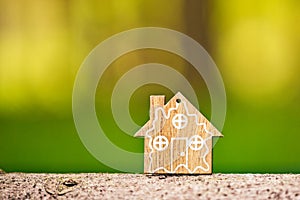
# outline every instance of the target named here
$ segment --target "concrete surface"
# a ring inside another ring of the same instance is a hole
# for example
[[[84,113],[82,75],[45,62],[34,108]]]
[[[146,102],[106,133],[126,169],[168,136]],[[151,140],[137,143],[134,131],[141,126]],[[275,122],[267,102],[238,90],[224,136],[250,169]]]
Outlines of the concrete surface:
[[[300,174],[219,174],[194,176],[190,175],[181,175],[176,176],[133,174],[107,174],[99,173],[77,174],[39,174],[17,173],[0,173],[0,199],[97,199],[300,199]]]

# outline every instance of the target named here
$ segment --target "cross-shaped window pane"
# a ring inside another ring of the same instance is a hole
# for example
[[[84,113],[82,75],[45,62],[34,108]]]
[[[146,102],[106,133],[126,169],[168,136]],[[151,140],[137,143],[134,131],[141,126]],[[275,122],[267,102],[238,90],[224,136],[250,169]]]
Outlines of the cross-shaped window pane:
[[[191,138],[189,142],[189,145],[192,150],[200,150],[202,148],[203,140],[200,136],[196,135],[192,137]]]
[[[188,121],[187,117],[183,114],[177,114],[173,117],[172,122],[173,126],[178,129],[182,129],[186,127],[188,122]]]
[[[154,138],[153,142],[153,146],[157,151],[161,151],[165,150],[168,146],[169,142],[167,138],[164,136],[158,136]]]

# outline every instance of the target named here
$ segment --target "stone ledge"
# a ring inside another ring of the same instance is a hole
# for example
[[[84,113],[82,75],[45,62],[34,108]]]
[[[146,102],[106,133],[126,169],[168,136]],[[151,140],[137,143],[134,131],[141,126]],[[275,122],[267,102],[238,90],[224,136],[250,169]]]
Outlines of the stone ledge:
[[[245,199],[300,199],[300,174],[224,174],[202,175],[195,176],[191,175],[173,175],[169,176],[163,175],[124,174],[89,173],[75,174],[43,174],[21,173],[0,173],[0,199],[68,199],[72,198],[89,199],[177,199],[193,199],[197,198],[208,199],[234,199],[238,198]]]

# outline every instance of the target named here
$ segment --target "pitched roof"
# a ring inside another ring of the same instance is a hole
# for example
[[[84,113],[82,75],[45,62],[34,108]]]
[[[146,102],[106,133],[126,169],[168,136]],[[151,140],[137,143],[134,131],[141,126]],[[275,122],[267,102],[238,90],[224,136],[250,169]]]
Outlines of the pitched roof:
[[[200,119],[204,119],[206,124],[207,124],[207,127],[206,127],[209,132],[211,132],[213,137],[223,137],[223,135],[208,121],[206,117],[201,114],[199,110],[192,105],[180,92],[177,93],[171,98],[167,104],[163,105],[163,108],[167,107],[169,103],[178,100],[176,99],[181,99],[181,101],[187,102],[188,106],[191,108],[192,108],[194,114],[196,114]],[[144,126],[135,133],[134,137],[144,137],[146,133],[152,126],[152,120],[150,119]],[[160,95],[159,95],[160,97],[162,96]]]

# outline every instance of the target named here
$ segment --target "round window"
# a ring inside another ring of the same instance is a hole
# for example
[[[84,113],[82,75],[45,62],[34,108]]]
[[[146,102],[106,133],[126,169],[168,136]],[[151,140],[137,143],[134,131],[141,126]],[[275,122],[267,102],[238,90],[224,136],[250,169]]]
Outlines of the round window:
[[[199,150],[201,149],[203,144],[203,140],[200,136],[196,135],[192,137],[191,138],[189,141],[189,147],[193,150]]]
[[[182,129],[186,127],[188,122],[188,121],[187,117],[183,114],[177,114],[173,117],[172,122],[173,126],[177,129]]]
[[[165,150],[168,146],[169,142],[167,138],[164,136],[156,136],[153,141],[153,145],[154,149],[158,150],[156,151],[161,151]]]

